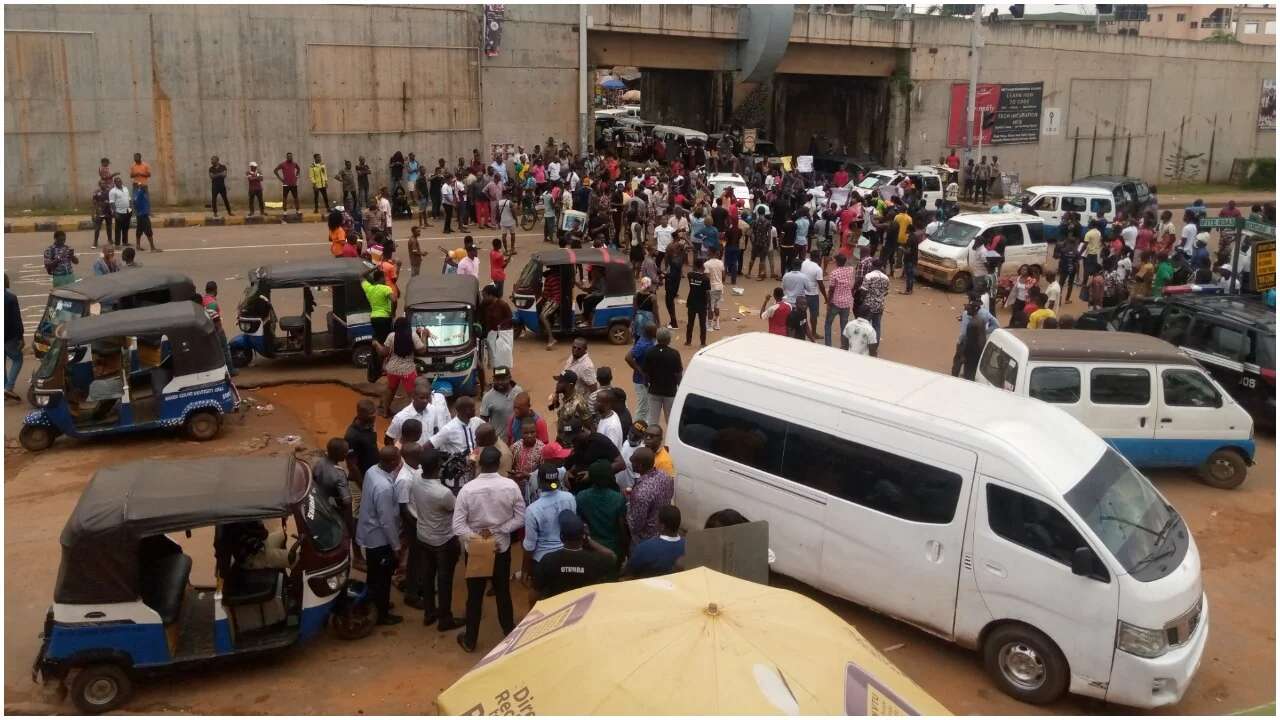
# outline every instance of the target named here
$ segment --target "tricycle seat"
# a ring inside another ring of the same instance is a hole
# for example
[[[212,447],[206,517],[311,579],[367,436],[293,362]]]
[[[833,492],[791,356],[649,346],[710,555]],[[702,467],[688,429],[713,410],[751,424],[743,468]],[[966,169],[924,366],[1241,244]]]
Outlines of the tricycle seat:
[[[229,606],[259,604],[272,600],[276,595],[278,580],[281,573],[278,569],[266,568],[262,569],[234,569],[225,580],[222,592],[223,604]]]
[[[179,552],[164,555],[143,568],[141,587],[143,602],[159,614],[163,623],[167,625],[177,620],[180,614],[192,567],[192,558]]]
[[[278,323],[280,328],[287,333],[294,334],[300,333],[305,331],[309,324],[307,316],[286,316],[280,318]]]

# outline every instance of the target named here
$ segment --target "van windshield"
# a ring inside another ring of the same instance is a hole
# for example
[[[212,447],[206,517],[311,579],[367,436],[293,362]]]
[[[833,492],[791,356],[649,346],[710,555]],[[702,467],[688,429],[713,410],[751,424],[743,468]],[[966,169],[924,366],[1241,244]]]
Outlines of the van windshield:
[[[957,247],[964,247],[970,245],[980,229],[976,226],[951,220],[947,222],[941,227],[936,230],[930,239],[941,244]]]
[[[1159,579],[1141,571],[1157,566],[1156,560],[1171,556],[1179,550],[1175,537],[1180,518],[1175,510],[1167,504],[1146,478],[1122,458],[1114,449],[1108,448],[1096,464],[1077,485],[1065,494],[1065,499],[1128,573],[1143,581]],[[1171,569],[1178,564],[1174,562],[1164,564]]]

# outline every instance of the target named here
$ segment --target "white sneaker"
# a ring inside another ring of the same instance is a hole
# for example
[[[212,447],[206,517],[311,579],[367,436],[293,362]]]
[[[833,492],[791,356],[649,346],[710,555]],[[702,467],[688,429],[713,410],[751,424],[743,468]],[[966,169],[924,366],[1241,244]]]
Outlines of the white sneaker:
[[[713,328],[716,332],[717,331],[721,330],[720,324],[717,320],[714,324]]]

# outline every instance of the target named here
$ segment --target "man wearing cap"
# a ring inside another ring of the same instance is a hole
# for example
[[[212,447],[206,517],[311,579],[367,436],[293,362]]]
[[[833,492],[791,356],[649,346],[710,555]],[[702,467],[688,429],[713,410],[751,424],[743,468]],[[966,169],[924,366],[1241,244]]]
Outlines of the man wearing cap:
[[[411,402],[394,415],[383,437],[384,445],[394,445],[400,440],[403,423],[412,418],[421,421],[424,436],[431,437],[441,430],[451,419],[446,401],[440,393],[433,392],[430,378],[419,377],[415,380]]]
[[[545,555],[536,565],[533,572],[534,586],[533,600],[554,596],[567,591],[600,583],[606,581],[615,570],[616,559],[612,553],[587,539],[584,522],[575,513],[565,510],[558,519],[562,547]]]
[[[537,478],[539,493],[537,499],[527,506],[524,518],[525,535],[523,541],[523,549],[531,555],[532,561],[536,563],[549,553],[561,548],[559,520],[562,510],[576,513],[577,507],[574,495],[563,489],[559,473],[551,472],[549,467],[548,472],[538,471]]]
[[[566,370],[553,378],[556,383],[548,408],[557,413],[557,425],[562,427],[574,421],[583,424],[591,422],[594,417],[594,412],[585,396],[578,391],[579,379],[576,373],[571,370]]]
[[[511,431],[511,422],[514,412],[515,398],[524,391],[519,385],[512,382],[510,368],[505,366],[494,367],[492,385],[482,397],[478,413],[483,420],[493,425],[498,431],[499,438],[509,444],[519,439],[519,435],[513,435]]]
[[[473,652],[476,647],[486,585],[492,580],[500,627],[504,635],[513,631],[515,626],[509,583],[511,564],[511,533],[524,526],[525,502],[515,482],[496,473],[502,455],[496,448],[490,446],[482,451],[478,459],[479,474],[458,491],[452,521],[452,529],[466,550],[476,538],[495,538],[495,548],[492,577],[467,578],[466,630],[458,636],[458,642],[465,652]]]

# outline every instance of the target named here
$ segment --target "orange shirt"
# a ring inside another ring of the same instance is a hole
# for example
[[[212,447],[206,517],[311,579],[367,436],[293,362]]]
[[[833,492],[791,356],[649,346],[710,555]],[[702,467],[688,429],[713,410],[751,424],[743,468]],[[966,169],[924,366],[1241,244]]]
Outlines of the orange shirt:
[[[345,228],[339,227],[328,231],[328,235],[331,248],[331,254],[335,257],[341,257],[346,240]]]
[[[151,171],[148,164],[144,162],[131,164],[130,171],[130,176],[134,183],[144,187],[148,185],[151,175]]]
[[[379,265],[385,276],[388,285],[392,288],[393,302],[398,302],[399,293],[397,281],[398,277],[398,269],[393,261],[382,261]]]

